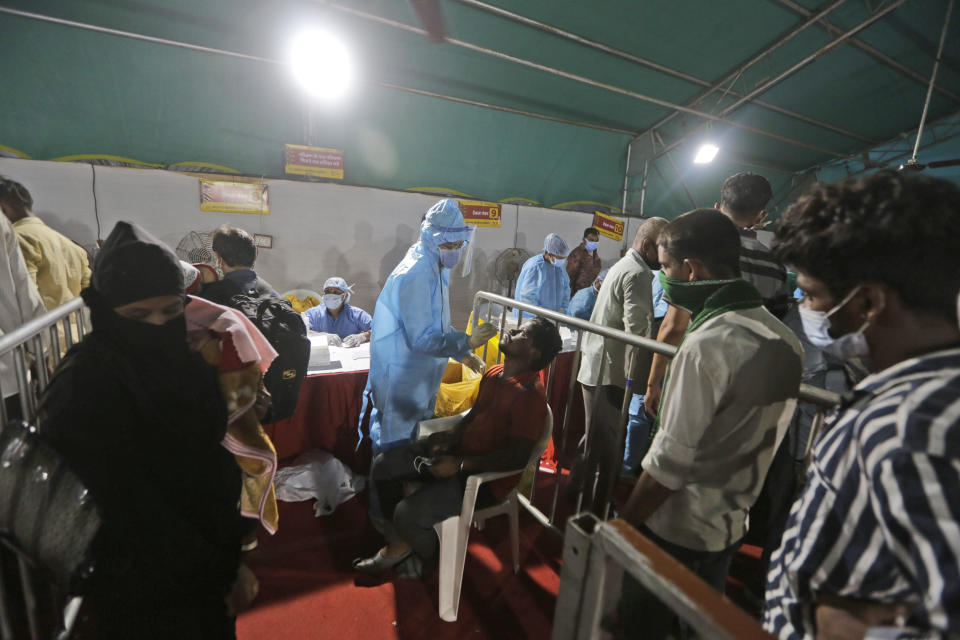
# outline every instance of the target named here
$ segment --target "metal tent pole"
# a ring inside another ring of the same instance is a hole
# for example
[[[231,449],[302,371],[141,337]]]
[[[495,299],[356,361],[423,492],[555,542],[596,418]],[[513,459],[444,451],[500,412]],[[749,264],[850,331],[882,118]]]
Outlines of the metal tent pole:
[[[855,46],[886,65],[924,85],[928,80],[917,72],[870,45],[857,38],[850,38],[849,43]],[[772,0],[804,16],[809,16],[813,13],[801,5],[791,0]],[[823,18],[818,21],[829,34],[842,33],[842,29],[832,24],[827,19]],[[934,90],[956,102],[960,102],[960,95],[939,86],[934,85]]]
[[[156,44],[194,51],[281,66],[286,64],[279,60],[246,54],[223,49],[209,47],[168,39],[155,37],[128,31],[114,29],[86,23],[0,6],[0,13],[73,28]],[[385,88],[474,106],[566,124],[617,133],[633,135],[634,131],[519,109],[433,92],[422,90],[386,82],[379,82],[375,85]]]
[[[784,79],[833,49],[909,0],[894,0],[894,2],[880,10],[872,16],[818,49],[776,76],[765,82],[755,89],[721,112],[720,117],[727,123],[726,116],[745,102],[755,96],[766,91]],[[688,133],[673,142],[660,152],[658,156],[671,151],[693,136],[698,134],[702,126],[697,126]]]
[[[599,81],[485,47],[453,38],[447,38],[446,43],[570,80],[576,82],[675,110],[692,114],[706,120],[710,120],[748,131],[795,146],[842,158],[850,158],[849,154],[840,153],[829,149],[777,134],[745,124],[727,119],[652,96]],[[392,27],[421,35],[427,35],[426,31],[417,27],[332,2],[330,7],[355,16]]]
[[[784,36],[757,54],[715,83],[709,88],[692,99],[686,106],[694,106],[705,98],[734,80],[746,70],[756,64],[771,53],[817,22],[846,1],[847,0],[837,0],[815,14],[811,14],[806,21],[794,28]],[[637,136],[638,138],[650,131],[658,129],[679,115],[675,111],[659,121]]]
[[[703,87],[709,87],[711,92],[716,90],[716,86],[704,80],[670,67],[550,25],[477,0],[456,0],[460,3],[539,30],[596,50]],[[831,124],[820,121],[773,104],[754,99],[754,104],[809,124],[875,145],[878,141],[872,139]],[[820,13],[824,15],[846,0],[839,0],[827,10]],[[730,89],[728,93],[736,97],[743,95]]]
[[[936,78],[948,29],[953,8],[954,0],[949,0],[940,39],[936,57],[928,86],[924,104],[911,159],[908,161],[916,164],[916,158],[920,143]]]

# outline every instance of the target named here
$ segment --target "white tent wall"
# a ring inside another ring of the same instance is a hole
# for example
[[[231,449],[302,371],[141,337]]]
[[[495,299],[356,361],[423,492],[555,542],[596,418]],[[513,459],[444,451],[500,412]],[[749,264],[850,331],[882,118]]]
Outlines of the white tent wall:
[[[254,233],[273,235],[273,248],[260,250],[256,270],[280,292],[295,288],[320,290],[326,278],[338,274],[357,287],[352,303],[372,313],[380,287],[417,237],[420,218],[438,198],[421,194],[332,184],[268,179],[270,215],[201,212],[198,177],[162,170],[97,166],[96,171],[96,209],[99,213],[101,237],[105,237],[119,219],[137,222],[173,248],[190,230],[211,231],[224,222]],[[479,228],[475,236],[472,271],[467,278],[460,277],[461,267],[456,268],[450,285],[453,323],[463,329],[477,289],[502,290],[493,276],[493,261],[502,250],[516,245],[536,254],[542,250],[543,236],[556,231],[573,247],[580,243],[583,229],[592,223],[590,214],[504,204],[501,228]],[[97,230],[94,201],[93,171],[88,164],[0,158],[0,175],[22,182],[30,190],[35,202],[34,210],[46,223],[87,248],[96,246]],[[610,267],[619,257],[620,243],[601,237],[600,253],[604,267]]]

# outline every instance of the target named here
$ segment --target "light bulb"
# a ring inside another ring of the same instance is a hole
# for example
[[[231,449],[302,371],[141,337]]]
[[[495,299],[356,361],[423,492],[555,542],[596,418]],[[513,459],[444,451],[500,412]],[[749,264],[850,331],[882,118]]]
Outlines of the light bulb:
[[[706,164],[713,161],[719,151],[719,147],[710,143],[706,143],[701,145],[694,158],[693,162],[697,164]]]
[[[323,102],[334,103],[342,100],[349,90],[353,82],[354,68],[350,53],[343,41],[330,32],[322,29],[307,29],[297,34],[293,40],[289,52],[289,62],[294,76],[304,89],[313,97]]]

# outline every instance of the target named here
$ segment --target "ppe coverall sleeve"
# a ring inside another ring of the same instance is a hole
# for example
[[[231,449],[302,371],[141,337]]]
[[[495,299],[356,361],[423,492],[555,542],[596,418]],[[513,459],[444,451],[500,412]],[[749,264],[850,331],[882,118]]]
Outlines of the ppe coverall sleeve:
[[[522,269],[516,285],[515,299],[520,301],[540,306],[540,292],[543,285],[544,277],[543,263],[535,263],[527,262]]]
[[[403,331],[408,347],[413,351],[435,357],[446,357],[461,361],[470,350],[468,345],[469,337],[466,333],[456,331],[451,327],[443,332],[443,305],[450,305],[440,288],[439,279],[435,280],[429,276],[434,274],[416,274],[410,273],[403,284],[402,299],[404,303],[399,305],[399,313]]]
[[[593,307],[590,294],[591,288],[582,289],[574,294],[567,308],[567,314],[582,319],[589,320]]]

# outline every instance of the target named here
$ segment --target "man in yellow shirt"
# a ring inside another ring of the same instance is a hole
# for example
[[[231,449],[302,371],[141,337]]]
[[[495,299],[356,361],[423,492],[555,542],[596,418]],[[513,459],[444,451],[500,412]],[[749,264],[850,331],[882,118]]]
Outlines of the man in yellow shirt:
[[[0,178],[0,207],[13,226],[29,273],[41,295],[46,310],[50,311],[78,296],[81,290],[89,284],[91,274],[86,251],[68,238],[46,225],[32,213],[33,200],[28,190],[17,182]]]

